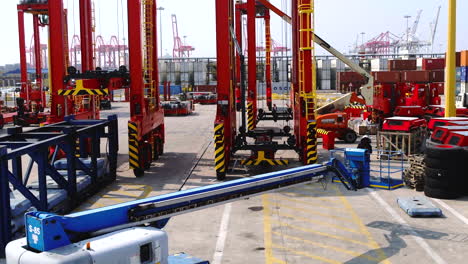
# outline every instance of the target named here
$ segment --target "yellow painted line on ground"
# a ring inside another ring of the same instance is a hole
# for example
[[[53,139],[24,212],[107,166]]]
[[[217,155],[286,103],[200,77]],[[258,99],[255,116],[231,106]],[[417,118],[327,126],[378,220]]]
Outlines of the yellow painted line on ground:
[[[285,204],[280,201],[279,203],[278,203],[281,208],[285,208],[297,211],[299,211],[307,213],[314,215],[318,215],[334,219],[348,222],[352,222],[354,220],[352,219],[333,215],[320,212],[315,210],[298,207],[290,206]]]
[[[354,251],[348,250],[343,248],[327,245],[313,241],[312,241],[294,236],[287,235],[274,231],[272,233],[279,236],[298,241],[318,247],[329,249],[343,253],[351,256],[356,257],[364,258],[371,261],[379,262],[379,259]]]
[[[287,264],[287,262],[276,258],[274,256],[273,258],[273,262],[276,263],[283,264]]]
[[[279,213],[279,216],[290,218],[297,220],[306,222],[319,225],[326,226],[332,228],[338,229],[349,232],[358,234],[362,234],[361,233],[360,231],[349,228],[348,228],[341,226],[332,224],[322,221],[315,220],[310,218],[306,218],[295,216],[289,214],[283,213]]]
[[[336,203],[341,205],[341,201],[340,200],[323,197],[320,197],[314,196],[314,193],[306,193],[298,190],[297,192],[296,192],[289,190],[287,192],[283,191],[280,193],[287,196],[292,196],[296,194],[302,195],[299,197],[304,197],[311,198],[323,201],[325,202]]]
[[[338,209],[342,209],[342,208],[334,206],[330,206],[321,204],[316,202],[307,201],[303,201],[299,199],[290,198],[286,196],[282,195],[281,196],[279,192],[278,195],[275,196],[279,198],[278,199],[292,202],[301,204],[310,205],[318,207],[326,208],[334,210]]]
[[[323,262],[334,264],[342,264],[342,262],[337,261],[333,260],[323,257],[311,254],[311,253],[306,252],[298,251],[285,247],[279,245],[273,244],[274,249],[278,249],[290,252],[295,254],[298,255],[304,256],[312,259],[319,260]]]
[[[283,227],[287,227],[293,229],[304,232],[314,234],[331,238],[338,240],[349,242],[365,246],[369,248],[373,248],[373,244],[365,242],[360,241],[353,239],[337,235],[327,233],[315,230],[309,228],[301,227],[295,225],[291,225],[280,221],[274,220],[272,220],[271,223],[274,223],[279,225]]]
[[[271,223],[271,219],[270,217],[271,213],[270,206],[268,200],[268,194],[264,194],[266,195],[262,195],[262,201],[264,209],[263,212],[264,218],[263,216],[264,226],[264,235],[265,257],[265,263],[268,264],[273,264],[274,262],[273,258],[272,245],[272,236],[271,232],[272,228]]]
[[[377,253],[378,257],[378,258],[382,260],[381,263],[385,263],[388,264],[392,263],[387,259],[385,252],[381,249],[380,245],[376,242],[367,228],[364,224],[362,220],[357,214],[354,210],[350,203],[343,194],[340,189],[335,186],[332,186],[335,188],[337,195],[339,195],[342,202],[346,209],[350,214],[353,220],[353,221],[357,223],[361,232],[367,237],[372,249],[375,249]]]

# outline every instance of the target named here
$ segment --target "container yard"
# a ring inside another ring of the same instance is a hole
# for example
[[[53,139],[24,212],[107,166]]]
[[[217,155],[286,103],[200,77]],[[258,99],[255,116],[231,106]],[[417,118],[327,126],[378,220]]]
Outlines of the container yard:
[[[322,263],[466,263],[468,240],[468,45],[462,14],[468,12],[468,5],[455,0],[428,4],[409,3],[406,11],[380,3],[388,12],[380,19],[406,25],[401,33],[391,33],[402,27],[384,25],[377,20],[371,3],[365,24],[353,13],[353,24],[339,26],[346,32],[337,33],[335,24],[323,20],[333,4],[343,6],[335,15],[344,19],[355,9],[347,1],[321,2],[310,0],[216,0],[209,3],[147,0],[110,1],[80,0],[22,0],[2,5],[4,20],[13,13],[15,27],[4,29],[16,44],[0,43],[0,123],[0,264],[62,263],[255,264]],[[429,36],[421,33],[422,24],[430,24]],[[359,32],[355,41],[349,36]]]

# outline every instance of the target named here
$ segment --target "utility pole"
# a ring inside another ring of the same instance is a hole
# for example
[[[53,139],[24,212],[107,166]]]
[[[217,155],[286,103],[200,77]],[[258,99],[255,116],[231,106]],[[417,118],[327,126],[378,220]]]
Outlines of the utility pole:
[[[164,57],[163,56],[163,50],[162,33],[162,11],[166,9],[163,7],[158,7],[157,9],[159,12],[160,13],[159,16],[160,24],[159,22],[160,28],[160,37],[159,35],[160,43],[160,58]]]
[[[445,93],[446,97],[445,104],[445,117],[452,117],[456,116],[456,107],[455,103],[456,91],[456,84],[455,80],[456,74],[456,55],[455,57],[456,49],[456,0],[449,0],[448,7],[449,12],[448,17],[448,38],[447,43],[446,66],[446,70]]]

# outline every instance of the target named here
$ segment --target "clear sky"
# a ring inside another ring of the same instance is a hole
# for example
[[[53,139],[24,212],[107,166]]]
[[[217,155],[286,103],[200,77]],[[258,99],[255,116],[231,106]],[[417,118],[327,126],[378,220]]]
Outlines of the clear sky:
[[[366,40],[388,30],[400,36],[405,32],[406,22],[403,15],[411,15],[410,26],[419,9],[423,10],[417,34],[420,39],[428,40],[430,33],[429,25],[435,18],[438,6],[442,6],[436,38],[435,52],[441,52],[445,50],[445,43],[447,36],[447,0],[316,0],[316,32],[331,44],[343,52],[348,52],[350,48],[356,41],[358,35],[361,43],[361,32],[365,32]],[[215,0],[159,0],[157,5],[166,8],[162,13],[162,36],[164,53],[172,53],[173,40],[172,35],[171,14],[176,14],[178,20],[180,37],[187,36],[186,42],[196,48],[193,57],[212,57],[216,55]],[[107,41],[111,35],[116,35],[123,39],[126,21],[126,0],[94,0],[96,7],[97,33],[103,35]],[[10,0],[4,0],[1,5],[0,12],[1,29],[3,38],[0,44],[0,65],[18,62],[19,58],[17,34],[17,27],[16,4],[20,1]],[[457,50],[468,49],[468,20],[464,14],[468,14],[468,0],[459,0],[457,9],[458,19]],[[79,22],[72,23],[73,19],[78,20],[78,0],[63,0],[69,11],[69,36],[79,32]],[[290,27],[285,25],[278,17],[273,16],[272,23],[272,35],[277,42],[286,43],[284,35],[290,32]],[[289,13],[289,0],[271,0],[272,3]],[[32,34],[32,30],[27,30],[27,39],[28,45]],[[27,27],[32,23],[27,19]],[[325,54],[320,49],[317,54]]]

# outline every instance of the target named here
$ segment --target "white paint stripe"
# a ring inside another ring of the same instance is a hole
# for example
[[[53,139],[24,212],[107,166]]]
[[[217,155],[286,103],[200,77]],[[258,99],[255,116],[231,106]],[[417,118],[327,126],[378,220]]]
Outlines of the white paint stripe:
[[[433,200],[441,206],[447,210],[455,216],[460,220],[467,225],[468,225],[468,219],[453,208],[451,207],[447,204],[441,200],[437,199],[431,199]]]
[[[430,247],[425,240],[420,237],[407,223],[393,208],[391,208],[389,204],[383,200],[379,194],[373,189],[367,188],[369,192],[382,207],[386,209],[389,214],[400,224],[406,226],[407,230],[412,236],[414,240],[418,243],[420,247],[426,251],[427,255],[431,257],[434,261],[434,263],[443,264],[447,264],[435,251],[435,250]]]
[[[231,202],[225,205],[225,206],[221,222],[215,249],[215,252],[214,252],[212,264],[221,264],[223,256],[226,238],[227,236],[229,220],[231,212],[232,206]]]

